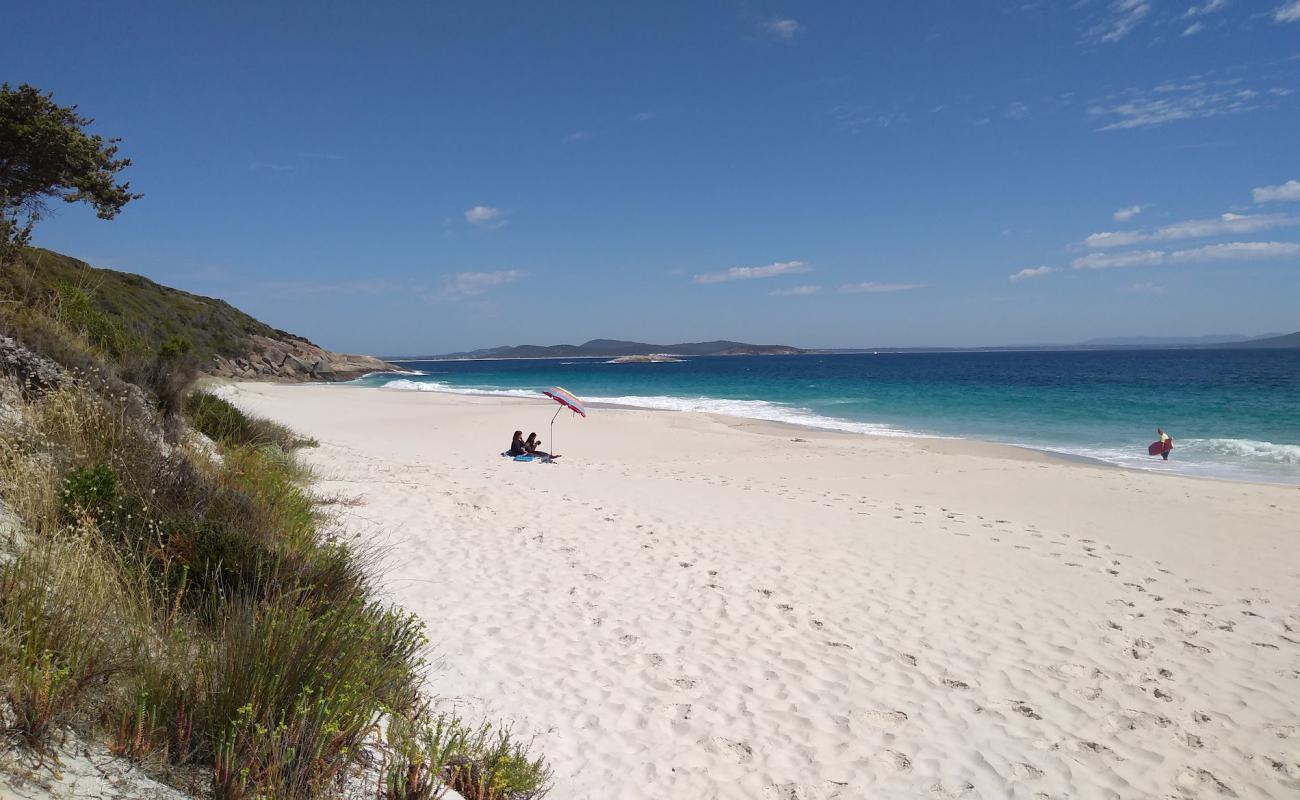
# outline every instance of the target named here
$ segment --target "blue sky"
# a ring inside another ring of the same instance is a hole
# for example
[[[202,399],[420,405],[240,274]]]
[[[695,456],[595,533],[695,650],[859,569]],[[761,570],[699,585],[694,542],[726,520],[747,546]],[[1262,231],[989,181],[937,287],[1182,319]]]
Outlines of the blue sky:
[[[1282,332],[1300,328],[1300,0],[1138,0],[758,3],[233,3],[30,3],[7,10],[0,79],[37,85],[96,119],[97,132],[122,137],[133,188],[146,194],[111,223],[69,206],[37,228],[37,244],[226,301],[331,348],[395,355],[606,337],[666,341],[722,338],[812,346],[986,345],[1077,341],[1096,336]]]

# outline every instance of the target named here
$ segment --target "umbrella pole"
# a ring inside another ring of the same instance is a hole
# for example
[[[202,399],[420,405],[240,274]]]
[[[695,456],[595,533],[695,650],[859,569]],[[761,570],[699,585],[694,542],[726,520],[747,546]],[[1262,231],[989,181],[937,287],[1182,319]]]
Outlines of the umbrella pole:
[[[556,455],[554,444],[553,428],[554,422],[559,413],[563,410],[564,406],[560,405],[551,419],[549,435],[552,437],[551,444],[552,451],[551,452],[552,456]]]

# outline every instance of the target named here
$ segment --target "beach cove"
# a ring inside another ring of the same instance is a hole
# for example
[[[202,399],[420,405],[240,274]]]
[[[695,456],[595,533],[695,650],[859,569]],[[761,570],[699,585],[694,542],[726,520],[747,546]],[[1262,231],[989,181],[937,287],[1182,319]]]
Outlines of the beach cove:
[[[1022,449],[964,440],[874,437],[700,413],[608,408],[555,424],[560,464],[520,463],[500,457],[513,429],[544,431],[551,412],[536,400],[335,386],[240,383],[221,390],[244,409],[282,422],[321,443],[302,454],[353,535],[386,548],[386,593],[429,623],[434,639],[433,691],[467,717],[508,718],[548,756],[559,798],[1150,797],[1286,797],[1300,790],[1300,494],[1296,487],[1198,479],[1073,463]]]

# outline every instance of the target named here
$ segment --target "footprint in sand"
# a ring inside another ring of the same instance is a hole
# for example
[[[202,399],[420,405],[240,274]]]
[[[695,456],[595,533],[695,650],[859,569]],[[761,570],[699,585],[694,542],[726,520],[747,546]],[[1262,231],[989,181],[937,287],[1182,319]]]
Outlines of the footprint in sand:
[[[894,710],[869,710],[856,714],[866,722],[874,727],[887,730],[895,728],[907,721],[908,716],[905,712]]]
[[[728,754],[734,759],[735,763],[743,765],[753,761],[753,748],[745,742],[718,737],[713,737],[706,745],[707,749]]]
[[[912,768],[912,762],[907,756],[895,750],[886,749],[877,754],[874,760],[888,771],[897,774],[910,772]]]

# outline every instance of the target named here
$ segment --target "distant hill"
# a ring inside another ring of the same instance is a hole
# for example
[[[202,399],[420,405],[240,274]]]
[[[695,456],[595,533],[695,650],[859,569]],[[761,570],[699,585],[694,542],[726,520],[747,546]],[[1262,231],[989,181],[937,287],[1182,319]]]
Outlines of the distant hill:
[[[1136,336],[1096,338],[1079,343],[1079,347],[1153,347],[1214,345],[1247,341],[1253,337],[1243,335],[1223,334],[1221,335],[1187,336]]]
[[[1216,345],[1217,349],[1281,349],[1300,348],[1300,331],[1288,334],[1257,338],[1244,341]]]
[[[540,345],[525,345],[507,346],[425,357],[431,359],[484,359],[525,358],[614,357],[660,354],[699,356],[734,355],[792,355],[804,353],[803,349],[782,345],[757,345],[725,340],[704,342],[669,344],[655,344],[607,339],[594,339],[580,345],[565,344],[544,346]],[[422,360],[413,357],[409,360]]]
[[[24,250],[21,263],[6,265],[0,275],[0,296],[19,298],[18,303],[46,307],[69,325],[82,329],[107,355],[122,361],[136,354],[155,354],[161,345],[176,336],[188,340],[209,373],[229,377],[298,380],[344,380],[392,368],[376,358],[332,353],[304,338],[267,325],[222,300],[192,294],[159,284],[140,275],[93,267],[83,261],[48,250],[31,248]]]

